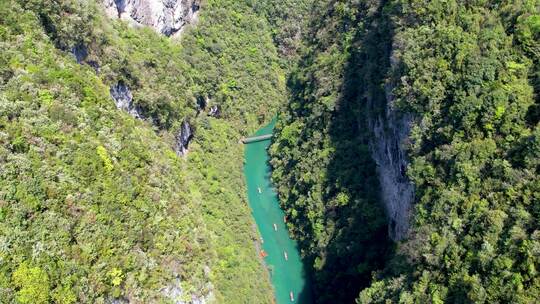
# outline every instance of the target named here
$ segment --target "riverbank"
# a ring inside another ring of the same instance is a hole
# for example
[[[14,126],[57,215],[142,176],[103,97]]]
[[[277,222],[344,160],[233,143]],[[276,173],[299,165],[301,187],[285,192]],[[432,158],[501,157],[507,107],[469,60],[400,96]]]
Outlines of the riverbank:
[[[264,260],[270,274],[277,304],[291,303],[291,294],[294,299],[294,303],[310,304],[312,300],[308,277],[301,259],[299,249],[296,242],[290,238],[286,225],[285,214],[280,208],[278,199],[270,180],[270,167],[268,163],[268,156],[267,149],[270,144],[270,139],[248,143],[245,148],[245,161],[244,172],[246,180],[250,207],[261,236],[261,248],[258,253]],[[255,133],[254,136],[262,136],[271,134],[274,126],[274,121]]]

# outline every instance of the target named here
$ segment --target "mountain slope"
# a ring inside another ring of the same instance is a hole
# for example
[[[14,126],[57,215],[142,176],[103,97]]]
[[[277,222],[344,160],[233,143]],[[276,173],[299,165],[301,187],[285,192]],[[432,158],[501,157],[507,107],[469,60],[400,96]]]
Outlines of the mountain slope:
[[[186,296],[202,296],[208,293],[207,278],[198,265],[210,265],[208,238],[203,228],[202,215],[185,194],[185,178],[177,168],[181,162],[146,123],[137,121],[116,109],[109,96],[109,91],[89,67],[79,65],[67,54],[58,52],[39,28],[36,18],[12,2],[2,8],[2,63],[2,183],[1,187],[2,213],[1,229],[2,241],[2,299],[9,301],[15,298],[22,303],[43,303],[53,300],[59,303],[100,302],[122,295],[128,298],[156,299],[164,296],[160,290],[179,277]],[[34,273],[41,274],[39,278],[34,278]]]
[[[257,14],[248,1],[206,1],[202,6],[197,27],[183,32],[181,42],[162,37],[149,28],[134,28],[123,22],[107,18],[99,1],[23,1],[5,0],[1,6],[0,122],[2,175],[0,193],[1,260],[0,297],[8,302],[35,303],[108,303],[116,301],[133,303],[168,302],[271,303],[272,291],[266,270],[258,259],[253,241],[258,239],[246,201],[242,173],[242,147],[237,140],[270,119],[278,103],[284,100],[284,77],[266,18]]]
[[[275,180],[295,236],[300,239],[305,255],[312,258],[320,303],[331,303],[337,299],[350,303],[364,287],[358,302],[367,303],[404,302],[468,303],[499,302],[526,303],[538,301],[539,287],[538,222],[538,151],[538,16],[540,7],[536,1],[491,2],[423,1],[326,1],[312,23],[312,32],[307,39],[302,61],[289,82],[293,95],[291,102],[282,112],[277,127],[277,138],[272,149]],[[377,232],[388,224],[389,236],[399,242],[383,267],[383,252],[392,252]],[[415,191],[411,207],[406,198],[410,190],[390,192],[409,183]],[[386,217],[379,209],[385,207]]]

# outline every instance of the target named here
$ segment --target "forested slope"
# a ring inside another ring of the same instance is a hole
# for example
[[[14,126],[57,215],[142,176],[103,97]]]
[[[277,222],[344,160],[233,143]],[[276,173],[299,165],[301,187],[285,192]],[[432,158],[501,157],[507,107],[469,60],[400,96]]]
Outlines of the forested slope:
[[[242,171],[242,147],[237,140],[270,119],[278,104],[284,102],[285,78],[273,39],[272,28],[263,12],[248,1],[210,0],[203,2],[197,26],[184,32],[180,41],[162,37],[149,28],[133,28],[122,22],[106,18],[99,3],[92,1],[27,1],[1,0],[0,8],[0,298],[7,303],[110,303],[114,301],[137,303],[184,301],[215,301],[221,303],[270,303],[273,297],[267,273],[257,257],[254,244],[257,237],[246,201]],[[191,133],[187,156],[175,154],[182,128],[187,122]],[[129,113],[117,108],[110,94],[119,92],[129,97]]]
[[[540,2],[534,1],[333,1],[318,4],[319,15],[312,21],[300,64],[289,80],[292,99],[279,115],[276,138],[271,150],[275,181],[294,236],[299,239],[305,256],[312,262],[319,303],[352,302],[361,290],[360,303],[496,303],[536,303],[540,297],[539,185],[539,80]],[[376,153],[377,138],[388,138],[395,134],[395,120],[407,122],[408,136],[397,148],[407,155],[408,165],[398,169],[414,185],[415,195],[409,217],[409,229],[394,249],[386,236],[395,228],[384,214],[384,171]],[[383,128],[375,128],[375,122],[381,121]]]
[[[268,121],[280,109],[272,149],[273,178],[288,219],[288,225],[312,271],[318,303],[540,303],[540,125],[540,5],[539,1],[293,0],[202,0],[197,25],[183,30],[179,41],[162,36],[150,28],[129,26],[126,22],[106,18],[101,1],[0,0],[0,301],[8,303],[152,303],[168,302],[271,303],[272,291],[268,275],[255,251],[256,233],[245,198],[240,139]],[[399,196],[415,190],[411,201]]]

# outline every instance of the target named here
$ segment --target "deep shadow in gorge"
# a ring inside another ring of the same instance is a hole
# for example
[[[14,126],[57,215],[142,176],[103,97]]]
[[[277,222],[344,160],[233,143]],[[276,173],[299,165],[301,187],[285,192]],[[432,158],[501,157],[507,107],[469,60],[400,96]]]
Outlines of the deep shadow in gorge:
[[[305,304],[311,304],[315,302],[313,295],[312,280],[312,274],[311,270],[310,265],[306,259],[301,259],[303,270],[305,272],[306,278],[305,276],[306,281],[304,287],[299,291],[293,294],[295,300],[294,303]],[[272,164],[268,163],[267,170],[265,173],[266,177],[265,176],[266,180],[271,181],[271,165]]]
[[[320,254],[325,262],[320,269],[313,268],[313,280],[315,284],[315,297],[318,303],[353,303],[361,290],[369,285],[373,271],[382,270],[387,260],[393,255],[394,247],[388,235],[388,222],[380,195],[380,187],[375,163],[371,156],[369,145],[370,131],[367,124],[367,115],[377,115],[385,109],[386,99],[384,89],[385,81],[390,65],[389,61],[393,34],[390,21],[383,11],[384,1],[377,4],[377,8],[367,7],[360,7],[356,21],[362,20],[362,24],[354,24],[357,30],[350,47],[350,56],[343,70],[343,84],[333,112],[322,120],[328,119],[329,130],[328,135],[334,151],[326,169],[327,174],[323,186],[325,193],[323,200],[326,204],[324,216],[326,223],[332,223],[334,232],[328,244]],[[331,202],[344,193],[348,198],[348,204],[335,206]],[[293,91],[306,89],[292,87]],[[315,257],[310,257],[311,261],[315,263]],[[367,15],[369,10],[374,13]]]

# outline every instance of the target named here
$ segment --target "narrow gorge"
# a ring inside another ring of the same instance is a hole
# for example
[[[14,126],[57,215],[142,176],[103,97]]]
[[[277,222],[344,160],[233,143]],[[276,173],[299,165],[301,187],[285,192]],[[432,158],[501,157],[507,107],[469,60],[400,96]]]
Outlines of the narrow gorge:
[[[8,304],[129,304],[150,303],[197,304],[456,303],[540,303],[540,2],[536,0],[465,1],[377,0],[1,0],[0,5],[0,302]]]

